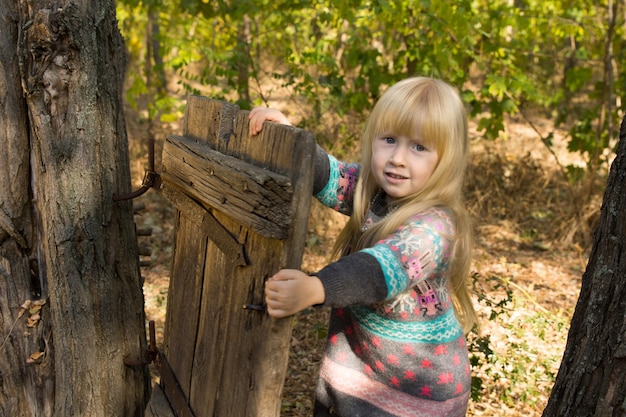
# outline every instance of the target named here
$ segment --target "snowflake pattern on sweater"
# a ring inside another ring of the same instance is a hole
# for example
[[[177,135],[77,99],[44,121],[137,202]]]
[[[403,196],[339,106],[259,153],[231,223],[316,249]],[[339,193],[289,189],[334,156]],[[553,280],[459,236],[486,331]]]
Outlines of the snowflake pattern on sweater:
[[[469,399],[471,378],[467,347],[461,326],[454,313],[449,288],[450,238],[454,233],[454,225],[450,212],[441,208],[432,208],[411,218],[391,235],[368,248],[347,256],[316,273],[327,290],[325,305],[332,307],[328,339],[316,392],[316,415],[385,417],[392,416],[465,416]],[[324,204],[346,214],[351,214],[352,196],[360,169],[357,164],[345,164],[328,155],[330,167],[328,183],[316,196]],[[368,222],[378,221],[380,217],[370,212]]]

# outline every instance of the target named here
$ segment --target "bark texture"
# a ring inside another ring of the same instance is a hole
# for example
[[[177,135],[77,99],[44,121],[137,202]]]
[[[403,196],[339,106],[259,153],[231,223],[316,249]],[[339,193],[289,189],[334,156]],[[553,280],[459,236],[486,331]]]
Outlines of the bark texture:
[[[20,306],[32,300],[45,300],[47,295],[38,275],[37,250],[34,234],[34,221],[31,208],[31,194],[29,188],[29,144],[27,108],[22,94],[20,68],[16,50],[18,35],[18,12],[17,3],[5,1],[0,3],[0,95],[0,416],[52,416],[51,400],[54,396],[54,376],[53,345],[51,341],[51,323],[49,319],[49,306],[45,305],[38,311],[32,312],[47,319],[28,323],[31,313]]]
[[[13,355],[0,364],[0,416],[142,416],[149,386],[146,369],[125,367],[124,357],[141,358],[145,350],[145,326],[142,289],[131,202],[113,203],[112,196],[130,191],[128,150],[121,96],[125,69],[125,49],[115,18],[114,0],[6,0],[0,5],[2,32],[0,73],[2,124],[0,145],[10,151],[7,160],[0,160],[0,181],[13,187],[0,189],[0,207],[10,226],[0,228],[0,273],[3,277],[0,289],[0,340],[7,338],[6,348],[0,349],[0,355]],[[41,310],[40,319],[33,329],[24,327],[29,311],[18,317],[24,299],[43,299],[46,303]],[[27,365],[25,359],[37,352],[39,357]]]
[[[601,210],[601,217],[594,236],[594,243],[587,268],[583,276],[581,292],[572,321],[565,352],[555,385],[544,413],[543,417],[590,417],[613,417],[626,416],[626,223],[626,117],[621,126],[617,156],[612,164]]]

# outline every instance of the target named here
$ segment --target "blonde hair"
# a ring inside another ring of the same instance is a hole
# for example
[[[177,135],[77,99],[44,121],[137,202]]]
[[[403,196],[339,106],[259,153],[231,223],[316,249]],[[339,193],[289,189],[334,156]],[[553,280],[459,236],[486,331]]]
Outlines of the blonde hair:
[[[335,256],[351,253],[367,247],[391,234],[412,216],[433,207],[445,207],[452,213],[456,234],[451,237],[453,244],[450,278],[455,312],[467,334],[477,322],[476,315],[470,295],[468,285],[473,243],[471,222],[462,197],[462,189],[468,158],[468,136],[467,117],[465,107],[456,89],[441,80],[425,77],[415,77],[403,80],[390,87],[376,104],[367,122],[362,141],[361,173],[355,190],[352,215],[337,239],[334,250]],[[421,138],[426,146],[434,147],[438,153],[438,163],[432,175],[418,193],[398,200],[398,208],[385,218],[362,233],[361,229],[370,204],[379,188],[372,174],[371,164],[373,140],[381,135],[390,132],[399,135]]]

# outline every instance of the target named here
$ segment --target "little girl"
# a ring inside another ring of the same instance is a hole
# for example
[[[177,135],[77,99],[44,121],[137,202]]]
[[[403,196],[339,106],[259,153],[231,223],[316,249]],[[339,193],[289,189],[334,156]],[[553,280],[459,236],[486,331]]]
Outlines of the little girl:
[[[461,192],[468,155],[467,119],[464,106],[456,90],[442,80],[423,77],[405,79],[389,88],[374,107],[364,133],[360,165],[344,163],[327,154],[318,146],[314,186],[315,196],[324,204],[351,217],[338,237],[334,252],[340,258],[311,276],[297,270],[281,270],[266,282],[265,294],[268,314],[278,318],[286,317],[312,306],[332,307],[327,343],[316,390],[315,416],[371,417],[406,416],[465,416],[470,393],[470,367],[464,335],[473,327],[476,317],[466,284],[469,273],[472,241],[469,217],[464,207]],[[258,134],[264,121],[290,124],[278,110],[258,107],[250,113],[250,134]]]

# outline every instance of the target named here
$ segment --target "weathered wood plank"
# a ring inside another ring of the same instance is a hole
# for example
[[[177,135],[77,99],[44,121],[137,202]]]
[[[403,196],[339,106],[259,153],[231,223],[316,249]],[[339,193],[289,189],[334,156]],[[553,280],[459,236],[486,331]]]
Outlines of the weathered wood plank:
[[[229,352],[247,349],[247,344],[256,345],[259,341],[245,338],[245,329],[241,327],[240,317],[248,311],[242,309],[242,305],[249,301],[248,295],[242,295],[254,281],[248,275],[253,265],[257,263],[256,259],[251,259],[251,265],[244,268],[238,268],[234,271],[225,267],[227,262],[227,255],[222,253],[213,245],[209,244],[206,261],[212,265],[207,271],[202,290],[207,301],[201,309],[200,320],[196,341],[196,355],[194,366],[195,383],[192,387],[191,396],[192,400],[191,405],[194,410],[205,410],[207,416],[243,416],[242,411],[232,414],[218,412],[222,404],[234,403],[241,404],[243,398],[240,393],[224,390],[229,380],[238,379],[240,372],[247,372],[250,367],[249,361],[233,362],[228,358]],[[219,221],[226,227],[233,230],[240,228],[238,224],[230,221],[227,217],[217,214]],[[202,375],[212,376],[203,381]]]
[[[203,291],[212,302],[203,306],[197,340],[196,359],[193,371],[198,375],[215,375],[220,384],[197,384],[191,394],[193,409],[207,410],[207,415],[230,416],[278,415],[259,413],[277,406],[284,377],[286,355],[288,351],[290,320],[273,320],[263,312],[244,310],[242,304],[263,304],[263,285],[270,272],[280,268],[285,241],[268,239],[260,235],[242,228],[234,221],[220,214],[218,218],[228,229],[240,229],[239,240],[246,242],[246,246],[252,253],[249,266],[229,274],[228,288],[215,276],[209,276],[208,268]],[[221,259],[220,255],[210,247],[206,259]],[[269,370],[259,371],[261,362],[272,361]],[[261,402],[268,399],[272,403],[269,407]],[[264,252],[259,252],[258,247],[267,248]],[[265,396],[265,389],[270,389],[270,394]]]
[[[195,345],[187,341],[191,335],[195,335],[197,331],[202,300],[202,293],[198,289],[202,288],[204,273],[207,238],[197,234],[197,225],[186,217],[184,212],[177,215],[175,243],[166,311],[166,322],[164,332],[165,337],[163,350],[170,363],[183,390],[188,394],[191,384],[192,370]]]
[[[152,388],[152,394],[149,402],[146,408],[144,416],[147,417],[176,417],[165,395],[158,384],[154,384]]]
[[[177,376],[197,417],[271,417],[279,415],[283,382],[287,367],[292,319],[275,320],[262,312],[241,309],[243,304],[263,304],[264,281],[280,268],[299,268],[303,253],[311,194],[315,142],[313,136],[299,129],[268,123],[259,137],[248,137],[248,112],[238,112],[232,105],[199,97],[189,97],[183,131],[185,138],[169,138],[164,149],[163,193],[180,211],[170,289],[168,304],[166,332],[166,354]],[[254,213],[257,218],[271,219],[267,226],[259,227],[259,220],[249,221],[255,209],[247,193],[252,188],[254,196],[253,201],[273,212]],[[233,247],[211,238],[216,227],[232,238]],[[236,245],[244,245],[245,265],[233,261]],[[238,201],[236,210],[223,204],[224,196],[227,201]],[[203,220],[210,214],[216,221],[209,224]],[[178,304],[170,308],[169,302]]]
[[[183,122],[183,136],[207,145],[212,149],[221,153],[289,177],[300,175],[299,170],[308,168],[301,165],[302,159],[302,152],[308,152],[316,141],[310,132],[298,128],[271,123],[265,123],[262,131],[256,136],[250,137],[248,133],[249,125],[249,111],[238,111],[237,106],[198,96],[190,96],[187,103],[186,116]],[[218,126],[224,132],[218,133],[212,131]]]
[[[215,150],[227,155],[233,155],[228,153],[228,146],[233,132],[234,120],[239,111],[238,106],[230,103],[213,100],[205,97],[191,95],[186,104],[185,116],[183,123],[183,136],[192,139],[208,144]]]
[[[183,193],[169,187],[164,187],[162,190],[163,195],[181,212],[199,227],[204,233],[208,237],[216,244],[223,253],[229,253],[231,261],[240,266],[244,266],[248,263],[243,245],[236,240],[238,239],[234,236],[215,219],[211,212],[201,206]]]
[[[164,144],[162,160],[162,180],[170,183],[208,207],[213,207],[236,218],[247,226],[251,227],[267,237],[285,238],[292,218],[291,200],[293,192],[289,178],[220,153],[189,139],[169,136]]]

